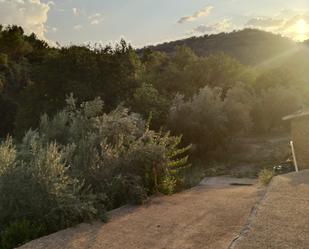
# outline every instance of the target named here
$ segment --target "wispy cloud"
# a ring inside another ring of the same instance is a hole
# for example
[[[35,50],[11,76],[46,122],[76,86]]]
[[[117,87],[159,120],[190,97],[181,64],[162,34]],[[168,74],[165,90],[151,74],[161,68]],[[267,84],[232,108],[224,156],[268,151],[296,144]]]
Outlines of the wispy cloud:
[[[72,7],[72,11],[75,16],[79,16],[80,14],[80,10],[74,7],[73,9]]]
[[[102,14],[98,13],[95,13],[95,14],[88,16],[88,18],[90,22],[92,25],[96,25],[100,24],[103,20],[103,18]]]
[[[75,25],[73,28],[76,30],[80,30],[83,29],[83,26],[78,24],[79,25]]]
[[[57,32],[58,30],[58,28],[56,27],[52,27],[51,30],[53,32]]]
[[[283,19],[276,19],[269,17],[257,17],[249,20],[246,24],[246,26],[256,27],[265,28],[277,27],[283,25],[284,21]]]
[[[46,25],[45,30],[47,33],[54,33],[58,32],[58,28],[56,27],[54,27]]]
[[[224,20],[208,25],[200,25],[193,29],[189,34],[200,33],[202,34],[207,33],[214,33],[225,32],[229,31],[234,27],[230,20],[228,19],[222,19]]]
[[[263,30],[275,33],[279,33],[283,35],[294,39],[298,39],[299,33],[298,34],[298,29],[297,25],[300,20],[302,20],[309,24],[309,13],[304,11],[300,12],[293,10],[283,10],[273,16],[265,17],[254,17],[249,20],[245,25],[247,27],[263,29]],[[309,37],[309,30],[307,27],[306,34],[302,34],[304,38]]]
[[[206,7],[201,10],[200,10],[189,16],[185,16],[180,18],[177,22],[178,24],[182,24],[186,22],[189,22],[194,21],[199,18],[202,17],[208,16],[210,14],[214,7],[212,6],[208,6]]]

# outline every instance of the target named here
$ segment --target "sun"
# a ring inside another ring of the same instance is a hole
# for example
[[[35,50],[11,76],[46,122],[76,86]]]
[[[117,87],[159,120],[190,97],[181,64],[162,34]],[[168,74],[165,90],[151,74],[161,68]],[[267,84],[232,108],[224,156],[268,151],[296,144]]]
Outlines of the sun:
[[[301,20],[298,20],[296,24],[297,40],[302,41],[304,41],[306,38],[307,33],[308,29],[308,23],[303,19],[299,19]]]
[[[306,32],[307,27],[307,23],[304,19],[300,19],[297,23],[297,31],[299,35],[304,35]]]

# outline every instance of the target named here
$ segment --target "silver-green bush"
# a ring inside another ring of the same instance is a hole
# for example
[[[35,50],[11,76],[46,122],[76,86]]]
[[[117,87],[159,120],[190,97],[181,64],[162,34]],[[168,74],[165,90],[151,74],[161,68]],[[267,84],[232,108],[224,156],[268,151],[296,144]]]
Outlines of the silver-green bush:
[[[103,217],[105,210],[114,208],[129,202],[140,203],[150,194],[160,190],[165,193],[172,193],[175,187],[179,170],[187,166],[187,158],[184,154],[190,147],[178,149],[181,137],[172,137],[169,133],[155,132],[149,129],[147,124],[136,114],[121,106],[109,113],[104,113],[102,101],[98,98],[93,101],[82,103],[79,107],[72,96],[67,99],[67,107],[50,119],[47,115],[43,115],[38,129],[28,131],[21,143],[17,144],[10,138],[0,144],[0,234],[10,226],[10,235],[12,229],[24,227],[15,222],[23,220],[32,222],[26,227],[31,227],[35,224],[45,227],[47,233],[85,221]],[[174,179],[171,184],[167,184],[166,179]],[[27,231],[27,237],[31,237]]]
[[[250,93],[241,85],[237,85],[225,92],[222,88],[211,88],[207,86],[201,89],[198,94],[194,95],[192,99],[187,100],[182,96],[177,96],[171,109],[169,117],[169,124],[173,131],[179,134],[183,134],[185,139],[192,142],[196,146],[197,152],[204,156],[209,152],[224,147],[229,143],[230,139],[241,133],[250,130],[252,123],[250,115],[251,108],[250,101]]]

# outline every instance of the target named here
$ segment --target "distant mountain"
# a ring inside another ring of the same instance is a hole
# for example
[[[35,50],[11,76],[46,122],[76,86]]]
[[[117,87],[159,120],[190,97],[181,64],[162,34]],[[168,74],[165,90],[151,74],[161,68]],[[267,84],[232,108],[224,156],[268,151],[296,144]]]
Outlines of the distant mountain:
[[[263,62],[297,48],[301,44],[283,36],[256,29],[246,29],[239,31],[234,31],[230,33],[224,33],[209,35],[198,37],[193,37],[186,39],[169,42],[153,46],[149,46],[144,48],[168,53],[169,54],[173,52],[177,46],[185,45],[191,48],[198,56],[206,56],[221,51],[239,60],[241,63],[249,65],[258,65]]]

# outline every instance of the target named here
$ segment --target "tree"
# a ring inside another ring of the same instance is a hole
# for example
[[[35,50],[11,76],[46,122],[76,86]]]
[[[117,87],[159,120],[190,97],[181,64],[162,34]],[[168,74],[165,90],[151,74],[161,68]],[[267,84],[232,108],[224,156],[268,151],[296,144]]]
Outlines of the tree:
[[[270,69],[263,71],[256,79],[253,86],[256,92],[259,92],[267,90],[273,88],[278,88],[283,87],[281,88],[290,87],[297,87],[301,86],[302,83],[298,76],[288,68],[284,67],[277,67],[279,68]]]
[[[282,120],[283,117],[297,111],[303,106],[304,100],[302,95],[297,88],[291,87],[286,87],[278,86],[274,87],[261,91],[259,95],[256,96],[255,102],[252,112],[252,116],[255,126],[256,131],[261,132],[269,132],[275,129],[282,129],[285,125]]]
[[[169,96],[171,94],[175,95],[177,92],[182,94],[187,95],[192,92],[192,87],[188,83],[187,76],[187,68],[193,63],[199,59],[192,51],[192,50],[184,46],[177,47],[177,48],[174,54],[169,58],[165,55],[161,53],[153,53],[147,57],[148,61],[145,62],[146,68],[145,77],[146,81],[150,83],[162,94]]]
[[[12,102],[11,100],[7,99],[3,96],[0,93],[0,115],[1,119],[0,126],[0,138],[4,138],[10,133],[14,130],[15,126],[15,118],[17,111],[17,107],[16,103]]]
[[[142,114],[145,119],[149,118],[151,115],[151,125],[157,129],[166,124],[168,114],[170,105],[170,100],[169,100],[150,84],[146,83],[142,83],[141,87],[137,88],[133,95],[133,99],[129,103],[133,110],[138,113]]]
[[[141,84],[141,75],[143,68],[141,62],[134,49],[122,39],[119,44],[116,45],[114,49],[107,47],[96,52],[98,55],[98,66],[100,69],[100,88],[104,93],[103,99],[106,105],[106,108],[111,109],[115,108],[119,103],[127,101],[131,98],[136,88],[138,88]]]
[[[136,88],[140,86],[140,81],[139,81],[141,66],[140,62],[132,48],[123,41],[121,43],[114,48],[108,47],[96,49],[92,49],[82,46],[72,46],[68,48],[63,48],[52,54],[42,63],[33,67],[32,78],[32,84],[30,84],[23,90],[21,98],[21,105],[17,116],[18,131],[22,132],[31,127],[37,127],[41,113],[53,114],[65,106],[65,99],[68,94],[73,93],[81,101],[86,101],[100,96],[104,101],[107,110],[111,110],[121,103],[130,100]]]
[[[230,140],[243,132],[248,132],[252,124],[250,114],[251,109],[246,100],[250,98],[250,94],[240,86],[234,87],[227,92],[226,97],[223,94],[223,89],[219,88],[211,88],[206,86],[190,99],[186,102],[182,96],[178,96],[175,100],[170,112],[169,125],[176,134],[183,134],[186,142],[191,141],[196,147],[196,153],[200,156],[205,156],[209,153],[218,149],[227,147]]]
[[[23,57],[33,51],[31,45],[23,38],[25,38],[23,29],[21,27],[13,25],[14,26],[9,26],[1,32],[0,41],[0,53],[6,53],[12,61],[19,61]]]
[[[241,64],[235,59],[223,53],[217,53],[204,58],[201,57],[198,61],[188,66],[186,73],[187,84],[193,87],[195,91],[206,86],[215,87],[221,87],[225,92],[234,86],[239,83],[243,83],[247,85],[251,85],[255,78],[253,70],[248,67]]]

